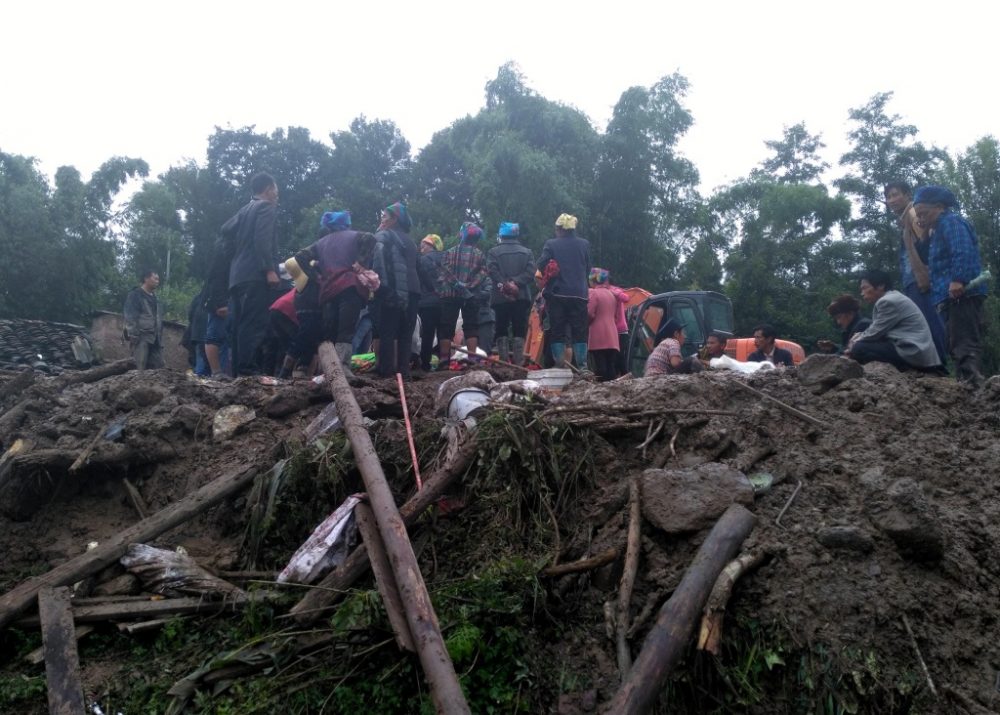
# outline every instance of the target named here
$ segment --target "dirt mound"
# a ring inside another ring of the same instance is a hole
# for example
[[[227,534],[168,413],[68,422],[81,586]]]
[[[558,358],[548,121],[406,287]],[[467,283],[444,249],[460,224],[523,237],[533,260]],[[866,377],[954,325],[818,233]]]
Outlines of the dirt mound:
[[[639,572],[632,600],[630,642],[635,655],[660,606],[678,585],[711,524],[732,501],[749,504],[758,521],[743,550],[764,552],[764,563],[738,582],[728,608],[720,656],[693,651],[662,693],[659,707],[672,712],[979,712],[1000,708],[1000,646],[992,636],[1000,610],[1000,566],[994,557],[999,531],[1000,380],[972,393],[950,380],[906,374],[879,364],[829,377],[795,369],[744,376],[717,372],[599,384],[576,381],[557,397],[496,406],[477,426],[478,454],[446,511],[437,508],[411,532],[449,647],[475,712],[588,712],[610,699],[618,685],[614,643],[606,634],[606,605],[615,603],[628,522],[628,480],[640,476],[644,511]],[[271,386],[252,381],[210,383],[159,370],[119,375],[55,390],[46,379],[0,403],[0,421],[25,404],[2,446],[29,445],[0,468],[0,586],[5,590],[127,527],[138,519],[122,479],[135,483],[150,510],[161,509],[238,464],[256,464],[265,469],[284,456],[291,466],[277,496],[279,519],[265,530],[251,565],[244,537],[253,523],[254,493],[232,500],[158,539],[164,546],[184,545],[197,560],[216,569],[278,569],[321,518],[361,484],[342,434],[302,447],[301,433],[330,397],[308,383]],[[254,675],[240,687],[195,699],[196,711],[264,711],[279,704],[300,712],[343,711],[361,703],[372,712],[416,712],[425,700],[415,659],[404,659],[384,640],[387,624],[368,584],[323,620],[336,636],[320,656],[297,655],[286,672]],[[228,630],[217,642],[159,637],[157,651],[174,673],[141,688],[129,683],[127,658],[115,669],[102,652],[84,655],[88,692],[146,709],[162,702],[180,663],[196,668],[218,650],[238,645]],[[394,383],[372,380],[355,389],[399,503],[413,492],[412,471]],[[440,454],[443,419],[432,410],[441,375],[409,383],[407,396],[424,470]],[[256,417],[225,442],[211,437],[216,412],[233,403],[253,408]],[[598,569],[561,577],[538,576],[542,568],[611,551],[619,556]],[[277,633],[285,624],[280,606],[253,633]],[[13,630],[1,637],[5,655],[16,655],[27,646]],[[37,671],[12,660],[0,678],[38,677]],[[13,702],[27,712],[44,700],[31,693]],[[69,466],[93,444],[89,460],[72,473]],[[521,376],[494,372],[497,381]]]

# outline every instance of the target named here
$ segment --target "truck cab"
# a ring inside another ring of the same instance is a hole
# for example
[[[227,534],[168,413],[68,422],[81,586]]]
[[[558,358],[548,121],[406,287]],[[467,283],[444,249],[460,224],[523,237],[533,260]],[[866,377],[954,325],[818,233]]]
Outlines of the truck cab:
[[[637,377],[643,376],[647,358],[654,348],[655,337],[660,326],[671,316],[685,327],[685,341],[682,347],[682,354],[686,357],[696,353],[711,331],[721,331],[732,335],[734,331],[733,307],[730,300],[724,294],[708,291],[673,291],[648,297],[638,306],[630,308],[627,315],[630,329],[626,357],[628,369]]]

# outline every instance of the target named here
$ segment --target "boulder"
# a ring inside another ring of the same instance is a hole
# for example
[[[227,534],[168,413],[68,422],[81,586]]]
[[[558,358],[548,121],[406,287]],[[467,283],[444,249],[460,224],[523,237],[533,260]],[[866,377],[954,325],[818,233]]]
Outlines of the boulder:
[[[802,384],[816,394],[821,394],[845,381],[862,377],[864,373],[864,367],[855,361],[838,355],[820,354],[812,354],[798,366],[797,376]]]
[[[753,486],[744,474],[726,465],[713,462],[686,469],[647,469],[641,475],[642,513],[647,521],[667,533],[680,533],[696,531],[711,527],[729,506],[735,502],[747,505],[753,504]]]
[[[895,481],[889,486],[884,495],[870,500],[867,506],[873,523],[892,539],[901,555],[912,560],[922,562],[937,562],[944,556],[945,544],[944,531],[931,506],[918,483],[907,478]]]

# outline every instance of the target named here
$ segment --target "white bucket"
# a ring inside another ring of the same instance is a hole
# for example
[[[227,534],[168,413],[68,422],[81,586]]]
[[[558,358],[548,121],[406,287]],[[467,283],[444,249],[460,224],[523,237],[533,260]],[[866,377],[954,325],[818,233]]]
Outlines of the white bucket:
[[[448,404],[447,411],[449,418],[459,421],[464,420],[472,413],[476,410],[489,404],[490,400],[489,394],[482,390],[474,388],[469,388],[456,391],[451,397]]]
[[[544,391],[558,391],[571,382],[573,378],[573,371],[567,368],[551,368],[531,372],[529,376],[531,380],[538,382]]]

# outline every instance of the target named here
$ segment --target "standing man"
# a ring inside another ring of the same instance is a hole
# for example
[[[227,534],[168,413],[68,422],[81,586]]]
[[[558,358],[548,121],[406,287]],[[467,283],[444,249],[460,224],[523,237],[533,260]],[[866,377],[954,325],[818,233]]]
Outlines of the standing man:
[[[268,328],[268,310],[272,301],[271,290],[278,287],[279,280],[276,256],[276,209],[279,192],[274,179],[269,174],[259,173],[251,179],[252,200],[222,226],[223,239],[232,247],[232,257],[229,269],[229,289],[233,306],[232,367],[234,376],[261,374],[262,366],[258,364],[258,351],[266,337]]]
[[[793,366],[793,358],[791,352],[776,346],[776,330],[768,324],[763,324],[756,327],[753,332],[754,343],[757,349],[747,357],[747,362],[771,362],[775,367],[782,366]]]
[[[575,235],[578,219],[574,216],[564,213],[557,218],[555,225],[555,238],[549,239],[544,245],[537,267],[548,278],[544,290],[546,309],[550,323],[550,347],[557,368],[564,366],[566,343],[571,342],[575,364],[582,370],[587,368],[588,314],[588,277],[592,266],[589,251],[589,242]],[[549,268],[550,263],[554,263],[555,268]]]
[[[524,346],[531,306],[531,286],[534,280],[535,259],[531,250],[519,241],[520,228],[518,223],[502,222],[498,234],[498,244],[487,252],[487,266],[491,284],[491,301],[496,320],[495,325],[496,345],[500,359],[508,362],[512,361],[519,365],[524,362]]]
[[[162,352],[162,307],[155,295],[160,280],[156,271],[146,270],[141,276],[142,283],[128,293],[124,306],[124,337],[128,340],[138,370],[153,369],[165,367]]]
[[[407,380],[410,376],[410,362],[411,344],[421,292],[417,268],[417,248],[409,234],[412,224],[405,205],[399,201],[383,209],[379,228],[375,235],[374,268],[381,282],[370,309],[379,340],[377,360],[377,374],[381,377],[391,377],[398,372]]]
[[[929,264],[932,301],[945,320],[951,356],[956,361],[956,378],[976,388],[984,382],[980,367],[983,334],[985,326],[983,309],[987,288],[985,281],[974,282],[982,272],[982,268],[977,238],[971,224],[957,213],[959,204],[952,191],[940,186],[927,186],[919,188],[913,200],[919,225],[930,232]]]
[[[901,292],[892,289],[891,280],[886,272],[878,270],[870,270],[865,272],[860,282],[860,291],[863,299],[873,306],[873,318],[870,325],[862,332],[851,338],[845,354],[862,364],[874,361],[890,363],[900,370],[912,368],[924,371],[936,370],[941,365],[926,321],[916,304]]]
[[[486,257],[478,246],[484,231],[475,223],[465,222],[461,226],[459,243],[444,252],[440,271],[441,321],[438,333],[440,363],[439,370],[449,369],[453,338],[455,334],[459,315],[461,314],[466,347],[470,360],[475,361],[479,342],[479,314],[481,299],[489,278],[486,266]]]
[[[944,324],[931,298],[931,284],[928,265],[930,248],[929,231],[919,225],[912,199],[912,192],[907,182],[895,181],[887,184],[883,190],[887,205],[896,216],[901,230],[899,250],[900,281],[903,293],[915,303],[925,317],[941,361],[945,363],[947,354],[947,339]]]

